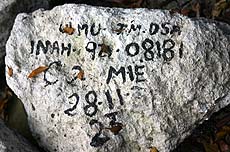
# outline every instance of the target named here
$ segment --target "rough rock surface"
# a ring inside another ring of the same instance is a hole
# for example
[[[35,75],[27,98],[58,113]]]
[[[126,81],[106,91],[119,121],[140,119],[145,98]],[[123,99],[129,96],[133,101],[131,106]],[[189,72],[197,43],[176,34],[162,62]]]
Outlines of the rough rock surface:
[[[34,147],[29,144],[28,141],[27,141],[20,135],[6,127],[2,120],[0,120],[0,151],[3,152],[38,152],[38,150]]]
[[[9,37],[10,31],[13,25],[15,18],[18,13],[23,12],[33,11],[39,8],[48,8],[48,0],[7,0],[1,0],[0,3],[0,64],[1,66],[4,62],[5,50],[5,46],[6,42]]]
[[[7,43],[6,65],[14,70],[12,76],[7,75],[7,83],[15,93],[24,103],[30,125],[34,135],[42,146],[51,151],[67,152],[72,151],[101,151],[144,152],[155,146],[160,151],[167,152],[171,150],[189,134],[194,127],[208,117],[215,111],[229,104],[230,70],[230,28],[227,24],[217,23],[202,19],[193,20],[178,14],[171,14],[167,11],[160,10],[103,8],[69,4],[57,7],[50,11],[43,11],[39,10],[31,14],[21,14],[17,16],[11,35]]]

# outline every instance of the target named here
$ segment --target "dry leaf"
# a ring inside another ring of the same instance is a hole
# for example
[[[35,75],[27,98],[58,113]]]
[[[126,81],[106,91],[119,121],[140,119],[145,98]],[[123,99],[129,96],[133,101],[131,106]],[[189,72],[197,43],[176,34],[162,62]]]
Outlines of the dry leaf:
[[[70,35],[72,35],[75,31],[75,29],[71,27],[66,26],[63,30],[65,34],[66,33]]]
[[[216,141],[218,141],[224,138],[226,135],[230,134],[230,126],[223,126],[221,130],[216,133]]]
[[[117,124],[113,126],[110,128],[104,128],[109,130],[113,133],[115,134],[113,135],[117,135],[120,131],[121,129],[122,131],[123,125],[119,123],[117,123]]]
[[[218,152],[219,151],[218,146],[216,143],[208,143],[204,141],[202,142],[205,149],[205,152]]]
[[[28,78],[32,78],[43,72],[49,68],[46,66],[41,66],[31,72],[28,76]]]
[[[67,23],[64,28],[62,28],[62,24],[60,25],[59,30],[60,32],[70,34],[68,35],[72,35],[75,31],[75,28],[72,27],[72,23],[70,21],[69,26]]]
[[[11,78],[13,74],[13,69],[11,67],[7,66],[8,68],[8,74]]]
[[[216,133],[216,141],[217,141],[224,138],[227,133],[224,131],[220,131]]]
[[[84,70],[79,70],[81,71],[77,74],[77,78],[81,80],[85,79],[84,78]]]
[[[158,151],[156,147],[152,147],[150,150],[150,152],[158,152]]]
[[[196,16],[197,18],[200,17],[200,6],[199,2],[196,3],[192,5],[192,9],[195,13],[196,11]]]
[[[223,126],[222,129],[223,130],[229,133],[230,133],[230,126]]]
[[[226,0],[221,0],[215,4],[212,10],[212,17],[215,18],[213,17],[218,17],[220,14],[228,5]]]

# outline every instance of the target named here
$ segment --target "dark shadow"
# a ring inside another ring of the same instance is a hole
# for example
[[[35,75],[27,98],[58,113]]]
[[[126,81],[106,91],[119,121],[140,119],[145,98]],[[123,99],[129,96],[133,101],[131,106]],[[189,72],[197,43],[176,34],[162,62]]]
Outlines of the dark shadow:
[[[27,115],[24,108],[23,103],[18,99],[16,95],[13,95],[10,99],[8,105],[7,103],[6,114],[7,116],[6,125],[10,128],[16,131],[24,137],[33,145],[38,148],[41,152],[46,152],[40,147],[39,146],[37,142],[33,137],[28,124]]]
[[[222,109],[217,112],[212,114],[209,120],[205,120],[202,124],[198,125],[193,131],[191,135],[184,140],[173,152],[205,152],[204,145],[199,142],[198,141],[204,137],[215,139],[216,131],[225,125],[230,125],[230,105],[228,105],[228,106]]]

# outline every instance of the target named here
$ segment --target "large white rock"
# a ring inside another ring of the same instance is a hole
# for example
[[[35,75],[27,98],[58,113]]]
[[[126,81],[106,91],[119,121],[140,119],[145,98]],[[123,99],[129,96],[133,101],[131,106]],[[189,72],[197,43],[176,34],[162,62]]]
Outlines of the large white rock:
[[[49,11],[39,10],[31,14],[21,14],[17,16],[11,35],[7,43],[6,65],[13,69],[13,77],[7,76],[7,83],[23,102],[28,115],[29,123],[34,135],[42,146],[51,151],[67,152],[72,151],[101,151],[144,152],[154,145],[160,151],[167,152],[171,150],[189,134],[194,127],[208,117],[215,111],[229,104],[230,44],[230,28],[227,24],[215,23],[204,19],[193,20],[178,14],[172,14],[168,11],[158,10],[104,8],[81,5],[64,5]],[[34,77],[28,78],[29,74],[40,66],[48,66],[48,69]]]
[[[48,0],[7,0],[1,0],[0,3],[0,64],[1,66],[4,62],[5,50],[5,46],[6,42],[9,37],[10,31],[12,28],[15,18],[18,13],[23,12],[33,11],[39,8],[48,8]]]
[[[25,140],[22,136],[6,127],[2,120],[0,120],[0,151],[3,152],[38,152],[38,150],[30,144],[29,144],[27,140]]]

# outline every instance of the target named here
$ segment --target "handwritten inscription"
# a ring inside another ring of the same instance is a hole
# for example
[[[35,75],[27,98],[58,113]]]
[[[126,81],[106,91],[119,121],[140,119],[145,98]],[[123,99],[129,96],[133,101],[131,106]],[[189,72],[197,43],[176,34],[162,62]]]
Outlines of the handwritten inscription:
[[[154,41],[148,38],[147,38],[139,45],[138,43],[134,42],[127,44],[124,50],[125,53],[126,51],[127,56],[133,57],[140,54],[140,49],[144,49],[144,57],[145,61],[149,61],[153,60],[158,57],[159,58],[163,57],[164,61],[168,61],[172,60],[175,54],[175,51],[173,50],[175,46],[175,42],[171,39],[164,40],[162,44],[159,41],[153,42]],[[35,42],[31,40],[31,54],[39,55],[41,52],[45,54],[51,54],[64,55],[65,52],[68,57],[71,53],[76,51],[76,49],[72,47],[71,43],[65,44],[63,43],[59,44],[58,41],[52,42],[48,40],[44,42],[40,40],[38,40],[36,44],[36,49],[35,46]],[[105,46],[105,44],[98,44],[95,42],[89,41],[85,47],[85,51],[86,51],[92,54],[90,59],[94,60],[96,56],[96,51],[100,46],[100,49],[98,53],[98,57],[107,57],[105,56],[111,57],[113,51],[109,46]],[[179,51],[179,57],[182,58],[183,44],[181,43]],[[106,49],[107,51],[104,50]]]
[[[130,24],[124,23],[118,23],[111,27],[112,32],[119,36],[120,35],[124,35],[128,36],[132,34],[140,35],[142,33],[146,35],[146,38],[141,41],[136,42],[134,41],[124,45],[126,47],[113,50],[115,48],[105,43],[99,43],[92,41],[88,41],[86,45],[82,47],[84,51],[89,54],[89,60],[94,60],[98,58],[106,58],[111,59],[114,53],[122,53],[128,57],[126,58],[134,58],[141,57],[138,63],[131,65],[122,66],[114,68],[112,65],[108,66],[105,84],[109,85],[112,79],[121,78],[123,83],[130,81],[138,84],[146,81],[145,74],[146,68],[144,62],[152,62],[157,60],[161,60],[165,62],[169,62],[173,60],[176,55],[179,58],[183,58],[183,42],[176,43],[171,36],[175,34],[180,35],[181,31],[180,27],[176,25],[172,25],[167,22],[161,24],[151,23],[147,26],[149,28],[144,30],[144,26],[137,24],[132,20]],[[88,90],[82,97],[76,91],[65,100],[74,100],[74,103],[63,112],[68,116],[73,117],[77,114],[76,108],[77,109],[79,102],[84,102],[84,107],[82,107],[84,114],[92,119],[89,124],[90,126],[99,128],[98,132],[93,137],[90,143],[91,146],[96,147],[101,146],[111,139],[108,136],[103,134],[104,130],[110,130],[117,136],[120,132],[123,125],[119,122],[117,122],[118,111],[117,111],[103,115],[112,121],[107,126],[97,119],[93,118],[100,110],[98,106],[102,104],[102,101],[98,101],[98,97],[103,95],[107,102],[106,104],[109,110],[114,110],[117,104],[124,106],[125,102],[121,88],[116,88],[116,96],[114,97],[109,89],[102,92],[102,94],[98,94],[95,90]],[[33,40],[30,42],[31,46],[30,54],[38,56],[42,54],[49,55],[66,56],[68,57],[78,50],[77,47],[71,44],[57,41],[43,40]],[[110,29],[108,28],[103,28],[101,24],[92,23],[92,25],[84,24],[77,24],[74,28],[71,22],[65,26],[60,23],[59,31],[64,34],[82,36],[80,35],[99,37],[102,31]],[[47,86],[56,84],[59,80],[55,78],[51,80],[46,76],[54,67],[57,71],[62,69],[62,61],[55,61],[49,64],[48,68],[44,73],[44,81]],[[77,70],[80,72],[84,71],[80,65],[72,65],[72,70]],[[76,76],[71,79],[66,78],[68,84],[74,84],[78,77]],[[158,34],[166,38],[159,40],[153,38]],[[113,103],[113,98],[118,99],[118,103]],[[82,76],[80,80],[83,81],[87,81],[87,79]]]

